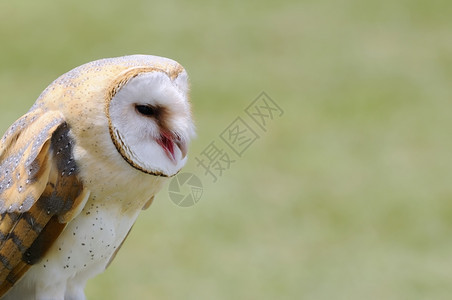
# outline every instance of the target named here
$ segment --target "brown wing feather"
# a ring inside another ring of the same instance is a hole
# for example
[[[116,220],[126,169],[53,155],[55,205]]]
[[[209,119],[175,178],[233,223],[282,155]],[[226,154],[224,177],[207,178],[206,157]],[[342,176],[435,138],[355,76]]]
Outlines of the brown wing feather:
[[[78,207],[87,195],[78,176],[78,169],[73,157],[73,150],[74,142],[69,135],[70,129],[59,113],[46,113],[39,117],[35,112],[31,112],[20,119],[7,131],[0,147],[0,211],[1,215],[0,228],[0,297],[14,285],[32,265],[38,262],[45,254],[66,226],[66,222],[74,217],[74,211],[79,211]]]

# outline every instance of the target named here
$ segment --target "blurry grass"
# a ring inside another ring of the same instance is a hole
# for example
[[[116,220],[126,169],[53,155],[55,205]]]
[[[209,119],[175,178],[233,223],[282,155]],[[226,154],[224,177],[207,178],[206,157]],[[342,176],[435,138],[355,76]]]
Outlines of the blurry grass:
[[[204,177],[204,196],[196,206],[186,209],[175,207],[163,190],[150,209],[141,215],[130,237],[110,268],[87,285],[88,299],[449,299],[452,289],[452,217],[451,152],[452,66],[451,3],[447,1],[358,1],[354,0],[292,1],[277,2],[267,1],[168,1],[156,4],[148,1],[95,1],[60,2],[47,0],[0,3],[0,88],[3,92],[0,102],[0,130],[4,130],[31,105],[47,84],[67,70],[93,59],[135,53],[157,54],[177,59],[188,69],[192,84],[192,98],[198,129],[198,139],[193,143],[187,171],[199,172],[193,160],[264,89],[285,111],[283,117],[274,121],[258,141],[214,184]]]

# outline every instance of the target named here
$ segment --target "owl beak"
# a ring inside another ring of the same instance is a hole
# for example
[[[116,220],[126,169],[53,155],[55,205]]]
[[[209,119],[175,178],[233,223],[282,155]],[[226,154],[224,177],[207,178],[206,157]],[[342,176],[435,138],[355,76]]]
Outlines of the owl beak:
[[[174,146],[173,137],[169,134],[164,132],[160,134],[160,138],[157,141],[158,144],[162,147],[169,159],[173,161],[174,162],[176,161],[174,151]]]
[[[187,153],[187,144],[186,142],[179,139],[177,141],[176,139],[176,144],[180,150],[181,152],[181,159],[184,159],[186,157]]]
[[[157,140],[158,144],[162,147],[169,159],[173,161],[174,162],[176,162],[175,152],[174,149],[174,145],[175,145],[180,149],[181,153],[181,159],[185,158],[187,154],[187,146],[186,142],[179,138],[179,137],[167,132],[162,132],[159,139]]]

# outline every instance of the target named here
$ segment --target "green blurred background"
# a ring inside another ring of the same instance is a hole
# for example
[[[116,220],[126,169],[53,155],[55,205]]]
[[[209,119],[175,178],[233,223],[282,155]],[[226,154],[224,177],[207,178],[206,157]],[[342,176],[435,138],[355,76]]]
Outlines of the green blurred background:
[[[1,133],[29,108],[43,89],[58,76],[76,66],[95,59],[139,53],[171,57],[184,65],[191,76],[191,95],[199,135],[191,146],[191,159],[185,170],[200,175],[205,189],[201,201],[193,207],[181,208],[170,202],[166,186],[151,207],[141,215],[130,236],[114,262],[105,273],[90,281],[86,290],[89,299],[448,299],[452,294],[452,138],[452,1],[398,0],[364,1],[355,0],[231,1],[66,1],[1,1],[0,6],[0,126]],[[286,112],[270,124],[266,132],[258,131],[260,138],[214,183],[197,168],[194,158],[230,124],[263,90]]]

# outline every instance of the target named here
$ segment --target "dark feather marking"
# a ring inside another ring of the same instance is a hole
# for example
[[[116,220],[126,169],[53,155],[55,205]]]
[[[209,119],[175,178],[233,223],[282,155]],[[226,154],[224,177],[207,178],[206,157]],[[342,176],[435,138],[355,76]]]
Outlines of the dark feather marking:
[[[51,139],[51,148],[53,152],[54,158],[56,159],[57,165],[58,170],[60,171],[62,176],[66,176],[75,175],[79,172],[73,156],[73,147],[75,143],[73,139],[69,135],[69,128],[65,122],[64,124],[57,128]]]
[[[7,213],[8,217],[10,218],[12,223],[14,223],[19,219],[20,215],[20,214],[14,212],[12,213]]]
[[[22,259],[28,264],[32,265],[40,261],[41,258],[43,257],[53,244],[56,239],[60,234],[66,225],[58,222],[58,216],[53,216],[44,228],[39,236],[35,240],[28,250],[24,254]]]
[[[22,218],[29,224],[31,229],[37,233],[39,233],[41,232],[43,228],[41,224],[39,224],[36,220],[29,212],[25,212],[24,214],[23,212]]]
[[[44,197],[41,197],[37,203],[48,215],[59,215],[63,214],[71,209],[75,199],[81,191],[78,182],[75,184],[72,176],[78,175],[78,169],[73,154],[73,147],[75,144],[74,140],[70,137],[69,132],[70,130],[66,123],[62,123],[55,131],[51,139],[51,149],[56,165],[58,172],[58,182],[49,182],[46,189],[50,187],[52,192]],[[78,193],[74,195],[71,193],[75,187]],[[62,194],[62,191],[69,192],[69,194]],[[68,185],[73,185],[73,187],[68,188]]]
[[[29,165],[27,170],[28,174],[29,183],[32,183],[36,181],[37,179],[37,175],[41,167],[38,160],[36,159]]]
[[[0,261],[6,269],[11,270],[12,270],[13,267],[11,265],[8,259],[4,256],[0,254]]]
[[[24,253],[26,249],[22,242],[22,241],[19,236],[16,235],[15,232],[13,232],[9,234],[9,240],[10,238],[13,242],[18,248],[21,253]]]
[[[11,272],[7,275],[6,280],[6,281],[12,285],[14,285],[15,282],[19,279],[14,272]]]

